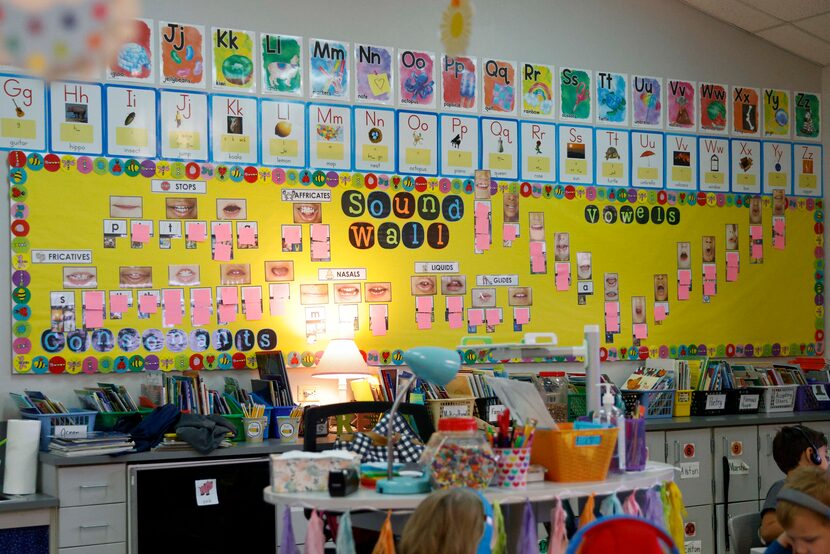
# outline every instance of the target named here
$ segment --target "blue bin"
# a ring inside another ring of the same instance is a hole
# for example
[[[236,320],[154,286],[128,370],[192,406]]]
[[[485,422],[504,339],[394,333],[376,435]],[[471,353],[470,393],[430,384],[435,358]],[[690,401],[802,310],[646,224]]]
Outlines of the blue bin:
[[[97,411],[92,411],[76,409],[70,409],[68,413],[56,414],[42,414],[33,409],[27,408],[19,410],[23,419],[37,420],[41,421],[40,438],[40,442],[39,446],[41,451],[48,451],[55,427],[68,425],[75,426],[87,426],[87,433],[93,433]]]

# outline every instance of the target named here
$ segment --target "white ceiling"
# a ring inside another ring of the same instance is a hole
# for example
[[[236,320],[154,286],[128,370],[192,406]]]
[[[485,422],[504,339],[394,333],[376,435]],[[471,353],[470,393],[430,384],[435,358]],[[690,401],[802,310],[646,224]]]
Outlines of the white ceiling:
[[[687,4],[718,19],[738,27],[759,37],[781,48],[822,66],[830,65],[830,0],[681,0]]]

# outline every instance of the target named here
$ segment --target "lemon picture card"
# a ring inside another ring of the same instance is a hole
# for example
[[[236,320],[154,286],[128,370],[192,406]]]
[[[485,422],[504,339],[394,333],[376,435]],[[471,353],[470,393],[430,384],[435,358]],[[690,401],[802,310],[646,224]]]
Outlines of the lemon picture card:
[[[509,179],[514,180],[518,178],[519,149],[518,120],[485,118],[481,118],[481,149],[482,155],[481,168],[490,170],[492,179]]]
[[[435,55],[431,52],[404,49],[398,51],[399,105],[414,108],[435,108],[438,88],[436,76]]]
[[[395,147],[396,131],[396,115],[394,110],[379,108],[363,108],[355,107],[353,112],[354,128],[354,170],[359,171],[391,173],[396,171],[396,151]]]
[[[440,174],[447,176],[472,177],[474,170],[478,169],[479,159],[479,121],[478,117],[446,114],[440,114],[440,128],[441,154],[440,163],[441,167]]]
[[[41,80],[9,75],[1,75],[2,89],[0,89],[0,148],[17,149],[31,151],[44,151],[46,147],[46,96],[44,82]]]
[[[794,194],[804,196],[821,197],[823,194],[823,149],[821,145],[815,144],[793,144]]]
[[[520,125],[521,139],[520,153],[522,159],[521,174],[521,180],[551,183],[556,181],[556,145],[557,141],[556,126],[551,123],[546,123],[522,121]]]
[[[401,110],[397,112],[398,120],[398,172],[406,174],[433,176],[437,175],[438,169],[438,157],[439,151],[438,142],[439,130],[438,117],[435,113],[410,112]]]
[[[677,134],[665,134],[665,165],[667,169],[665,183],[667,189],[686,190],[696,190],[697,168],[697,137]]]
[[[260,103],[260,130],[262,134],[260,158],[264,165],[296,168],[305,167],[306,163],[306,104],[299,102],[262,99]]]
[[[761,165],[762,150],[760,141],[743,139],[734,139],[730,140],[731,148],[730,162],[731,188],[732,193],[761,194]]]
[[[729,192],[730,149],[729,140],[724,138],[706,137],[698,137],[698,150],[700,159],[698,163],[700,190],[706,192]]]
[[[615,187],[630,185],[630,132],[619,129],[605,129],[597,128],[595,132],[596,154],[596,184]]]
[[[159,97],[159,113],[161,148],[162,157],[166,159],[179,159],[193,161],[208,161],[208,96],[204,93],[184,91],[162,90]]]
[[[106,86],[107,128],[107,155],[114,156],[152,158],[157,157],[157,90],[140,87],[117,86]]]
[[[354,49],[355,63],[355,98],[357,102],[389,105],[394,103],[394,74],[393,67],[395,62],[394,49],[387,47],[356,44]]]
[[[51,150],[56,153],[67,153],[91,155],[101,155],[103,151],[103,131],[102,86],[97,84],[74,82],[53,81],[50,86],[50,108]]]
[[[351,170],[352,126],[352,111],[350,107],[346,106],[322,104],[310,104],[308,108],[309,166],[314,169],[336,169]]]
[[[555,117],[556,110],[555,101],[555,79],[556,71],[554,66],[544,64],[522,63],[520,67],[522,84],[521,85],[521,115],[525,117],[551,119]]]
[[[644,132],[634,131],[631,136],[632,182],[633,187],[648,188],[662,188],[664,179],[664,137],[662,133]]]
[[[268,94],[276,94],[298,97],[303,96],[303,67],[303,41],[301,37],[264,33],[260,33],[261,69],[261,92]]]
[[[763,192],[766,194],[771,194],[776,190],[782,190],[787,194],[792,194],[792,144],[783,142],[763,141],[763,171],[762,175],[763,181]]]
[[[594,167],[593,158],[594,151],[593,134],[593,128],[589,127],[572,125],[559,125],[558,128],[559,182],[576,184],[593,183],[593,171]]]
[[[258,122],[258,104],[256,98],[213,94],[211,98],[212,156],[214,162],[240,164],[258,164],[259,127]]]

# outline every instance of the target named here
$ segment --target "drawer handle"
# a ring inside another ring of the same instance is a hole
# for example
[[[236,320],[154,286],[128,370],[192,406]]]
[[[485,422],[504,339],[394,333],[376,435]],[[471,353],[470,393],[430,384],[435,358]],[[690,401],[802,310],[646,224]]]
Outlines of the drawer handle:
[[[81,530],[88,530],[95,529],[106,528],[110,526],[109,524],[95,524],[93,525],[80,525],[79,528]]]
[[[102,483],[98,484],[83,484],[79,485],[80,490],[81,489],[90,489],[105,488],[109,487],[109,483]]]

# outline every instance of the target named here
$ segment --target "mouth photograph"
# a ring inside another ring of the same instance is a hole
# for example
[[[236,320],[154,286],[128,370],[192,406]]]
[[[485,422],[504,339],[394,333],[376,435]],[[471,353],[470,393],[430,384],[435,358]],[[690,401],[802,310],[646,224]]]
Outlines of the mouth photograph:
[[[293,205],[294,223],[318,223],[322,222],[321,204],[311,203],[298,203]]]
[[[165,198],[166,208],[166,217],[172,219],[195,219],[197,216],[197,202],[196,198]]]

